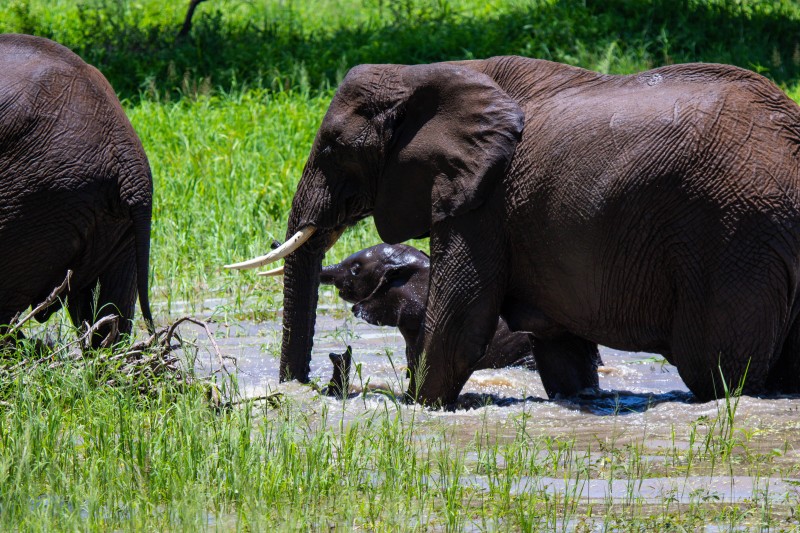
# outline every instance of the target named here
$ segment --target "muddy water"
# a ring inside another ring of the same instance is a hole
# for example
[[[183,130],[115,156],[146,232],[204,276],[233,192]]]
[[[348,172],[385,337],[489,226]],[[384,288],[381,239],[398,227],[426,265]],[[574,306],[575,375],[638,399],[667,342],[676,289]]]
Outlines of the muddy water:
[[[377,409],[413,410],[432,432],[445,428],[457,442],[470,443],[481,428],[489,427],[496,439],[511,439],[517,430],[519,417],[526,415],[528,433],[574,439],[577,449],[638,445],[656,463],[664,454],[688,449],[693,428],[702,428],[724,411],[724,402],[696,402],[688,391],[675,368],[653,354],[623,352],[600,347],[605,366],[600,369],[601,393],[588,397],[549,402],[537,374],[521,368],[476,371],[464,388],[455,411],[435,411],[397,404],[390,396],[405,391],[404,342],[396,329],[376,327],[354,319],[342,305],[322,309],[318,317],[310,377],[322,386],[332,376],[329,352],[342,352],[349,343],[353,348],[353,372],[349,399],[344,402],[318,394],[312,388],[293,382],[279,384],[280,322],[219,324],[215,336],[223,354],[235,358],[240,392],[249,398],[279,392],[301,404],[326,404],[351,420]],[[788,467],[789,477],[749,476],[650,478],[634,487],[623,481],[587,480],[581,490],[585,499],[628,498],[655,499],[669,496],[679,502],[710,491],[723,501],[750,499],[766,490],[775,498],[798,500],[797,468]],[[752,451],[780,454],[779,462],[794,466],[800,461],[800,398],[740,398],[734,426]],[[520,491],[529,483],[555,491],[563,491],[564,480],[541,478],[521,481]],[[200,349],[198,365],[207,371],[219,366],[209,349]],[[480,487],[483,481],[478,477],[464,481]],[[201,347],[208,342],[200,337]]]

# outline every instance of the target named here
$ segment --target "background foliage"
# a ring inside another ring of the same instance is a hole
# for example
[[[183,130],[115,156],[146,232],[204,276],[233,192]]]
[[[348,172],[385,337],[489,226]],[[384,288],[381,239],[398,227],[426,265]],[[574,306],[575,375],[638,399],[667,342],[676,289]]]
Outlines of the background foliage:
[[[124,98],[168,97],[256,86],[280,90],[334,87],[348,67],[361,63],[415,63],[516,54],[568,63],[614,73],[625,73],[666,63],[696,61],[732,63],[766,73],[779,82],[794,83],[800,71],[800,9],[795,1],[781,0],[570,0],[494,1],[456,0],[319,0],[311,2],[264,0],[209,0],[199,6],[191,38],[176,42],[175,38],[188,1],[161,2],[150,0],[12,0],[0,13],[0,30],[39,34],[67,45],[104,72]]]

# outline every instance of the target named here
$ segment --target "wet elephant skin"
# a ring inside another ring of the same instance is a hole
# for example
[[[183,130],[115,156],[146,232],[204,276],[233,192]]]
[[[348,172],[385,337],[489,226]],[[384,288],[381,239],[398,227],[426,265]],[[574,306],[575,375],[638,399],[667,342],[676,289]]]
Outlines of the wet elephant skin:
[[[14,315],[29,306],[41,303],[65,278],[68,269],[73,272],[68,291],[60,296],[68,302],[71,320],[77,325],[112,313],[121,317],[119,329],[123,334],[131,331],[137,292],[143,316],[150,326],[152,321],[148,300],[148,279],[152,190],[152,177],[147,157],[111,86],[99,72],[63,46],[43,38],[9,34],[0,36],[0,259],[0,324],[7,325]],[[59,301],[38,313],[37,318],[43,320],[60,307]],[[99,285],[99,293],[95,309],[92,291]],[[114,331],[100,331],[97,340]]]

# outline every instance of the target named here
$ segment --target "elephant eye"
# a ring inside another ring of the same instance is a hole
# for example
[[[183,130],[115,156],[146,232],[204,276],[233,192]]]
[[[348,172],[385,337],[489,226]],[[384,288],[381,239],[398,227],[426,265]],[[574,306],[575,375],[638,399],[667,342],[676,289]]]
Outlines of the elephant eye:
[[[360,263],[356,263],[351,266],[350,271],[353,276],[357,276],[360,272],[361,271],[361,267]]]

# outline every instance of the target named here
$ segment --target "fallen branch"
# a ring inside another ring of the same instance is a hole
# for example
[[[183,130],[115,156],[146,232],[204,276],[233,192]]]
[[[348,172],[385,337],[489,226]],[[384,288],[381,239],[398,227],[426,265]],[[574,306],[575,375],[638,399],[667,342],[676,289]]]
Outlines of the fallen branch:
[[[72,270],[68,270],[65,279],[59,286],[55,288],[45,300],[34,308],[26,315],[20,319],[18,319],[19,315],[18,313],[12,320],[11,325],[5,333],[8,335],[13,335],[26,323],[38,313],[53,304],[61,293],[68,288],[73,272]]]
[[[207,323],[188,316],[185,316],[173,323],[169,328],[164,342],[169,342],[173,335],[178,325],[184,322],[189,322],[204,328],[205,331],[222,370],[229,374],[231,373],[225,365],[224,358],[221,353],[212,333]]]
[[[84,327],[85,331],[78,340],[82,349],[87,350],[91,347],[91,341],[94,334],[98,332],[100,328],[108,324],[112,325],[107,335],[99,344],[98,348],[109,348],[117,337],[119,330],[119,317],[115,315],[106,315],[90,326],[88,322],[84,322]]]
[[[84,324],[83,331],[78,338],[54,350],[46,349],[47,353],[40,357],[28,357],[6,368],[0,367],[0,382],[8,383],[18,378],[23,378],[39,367],[53,369],[69,363],[80,369],[93,365],[107,368],[107,385],[116,386],[130,379],[137,378],[136,385],[139,391],[147,395],[152,389],[152,381],[162,376],[169,376],[182,386],[206,383],[215,386],[210,380],[197,379],[187,367],[187,358],[172,353],[180,349],[186,349],[187,343],[180,338],[178,327],[186,322],[202,327],[206,333],[221,368],[215,372],[231,373],[225,360],[232,360],[235,367],[235,359],[222,355],[208,324],[201,320],[186,316],[167,326],[161,328],[145,339],[126,346],[119,344],[112,346],[116,333],[118,317],[114,315],[107,315],[92,325]],[[100,344],[105,349],[89,350],[92,339],[100,329],[111,325],[111,330]],[[63,288],[59,287],[53,294],[57,295]]]
[[[279,392],[255,397],[248,397],[233,401],[228,402],[223,406],[228,408],[247,403],[252,403],[260,401],[266,401],[271,408],[278,408],[283,401],[284,397],[283,393]]]

